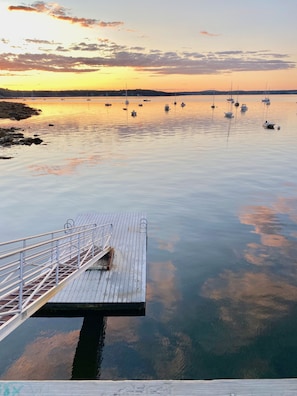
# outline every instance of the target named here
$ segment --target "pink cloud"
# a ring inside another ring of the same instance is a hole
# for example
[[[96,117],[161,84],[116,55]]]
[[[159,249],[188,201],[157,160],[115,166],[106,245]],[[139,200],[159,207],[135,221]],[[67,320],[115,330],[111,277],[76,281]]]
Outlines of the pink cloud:
[[[219,36],[219,34],[209,33],[211,32],[205,31],[200,31],[200,34],[206,36],[210,37],[214,37]]]
[[[123,25],[123,22],[119,21],[107,22],[94,19],[75,17],[68,15],[67,9],[57,4],[46,3],[41,1],[40,2],[36,2],[28,6],[18,5],[20,6],[9,6],[7,10],[14,11],[32,12],[41,13],[45,13],[49,15],[53,18],[64,21],[74,24],[79,24],[83,27],[91,27],[96,26],[104,28],[114,28]]]

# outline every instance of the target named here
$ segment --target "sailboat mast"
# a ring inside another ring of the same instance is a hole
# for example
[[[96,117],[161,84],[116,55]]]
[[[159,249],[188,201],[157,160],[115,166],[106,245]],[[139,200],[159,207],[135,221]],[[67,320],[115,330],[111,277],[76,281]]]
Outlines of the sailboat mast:
[[[125,94],[126,98],[125,103],[127,106],[129,103],[127,90],[127,86],[126,84],[126,89]]]

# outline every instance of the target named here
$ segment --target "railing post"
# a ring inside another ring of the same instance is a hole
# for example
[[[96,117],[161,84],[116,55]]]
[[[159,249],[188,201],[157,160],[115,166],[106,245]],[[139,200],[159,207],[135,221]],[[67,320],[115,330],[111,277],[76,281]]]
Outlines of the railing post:
[[[57,261],[56,270],[56,277],[55,282],[56,280],[56,285],[58,285],[59,281],[59,258],[60,254],[59,249],[59,241],[56,241],[56,263]]]
[[[95,231],[98,229],[94,228],[93,227],[92,234],[92,257],[94,257],[94,250],[95,236]]]
[[[23,284],[24,266],[24,251],[20,252],[20,270],[19,275],[20,279],[19,290],[19,301],[18,305],[20,312],[22,311],[23,297]]]
[[[80,239],[81,234],[79,234],[77,235],[78,241],[78,249],[77,264],[77,268],[80,268],[80,262],[81,250],[80,252],[81,246],[81,237]]]
[[[72,235],[71,236],[70,234],[69,241],[69,245],[70,253],[70,257],[69,257],[71,260],[72,256],[72,248],[73,250],[72,241]],[[72,228],[70,232],[72,234],[73,229],[72,231]]]
[[[54,233],[51,233],[51,263],[55,262],[54,261],[54,242],[53,244]]]

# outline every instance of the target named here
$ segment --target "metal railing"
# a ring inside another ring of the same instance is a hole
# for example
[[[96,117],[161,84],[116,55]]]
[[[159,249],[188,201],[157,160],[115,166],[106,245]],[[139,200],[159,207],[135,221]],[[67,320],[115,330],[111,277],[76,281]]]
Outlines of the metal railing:
[[[0,326],[4,319],[23,312],[33,301],[44,293],[54,288],[72,274],[95,259],[103,256],[110,248],[109,244],[112,233],[112,224],[97,225],[92,224],[77,226],[68,222],[67,228],[11,241],[0,243]]]

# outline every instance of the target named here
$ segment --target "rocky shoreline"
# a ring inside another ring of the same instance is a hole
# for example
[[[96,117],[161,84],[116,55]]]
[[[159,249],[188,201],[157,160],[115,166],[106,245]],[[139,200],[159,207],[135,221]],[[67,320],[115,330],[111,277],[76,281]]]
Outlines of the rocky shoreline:
[[[0,101],[0,118],[8,118],[12,120],[17,120],[17,121],[31,117],[33,115],[39,115],[41,111],[30,107],[22,103],[16,102],[12,102]]]
[[[41,111],[30,107],[21,103],[0,101],[0,119],[10,119],[15,121],[19,121],[30,117],[33,115],[39,115]],[[12,128],[0,128],[0,147],[10,147],[13,145],[24,145],[41,144],[42,140],[36,135],[33,137],[25,137],[20,128],[10,127]],[[8,159],[13,158],[6,156],[0,156],[0,159]]]

